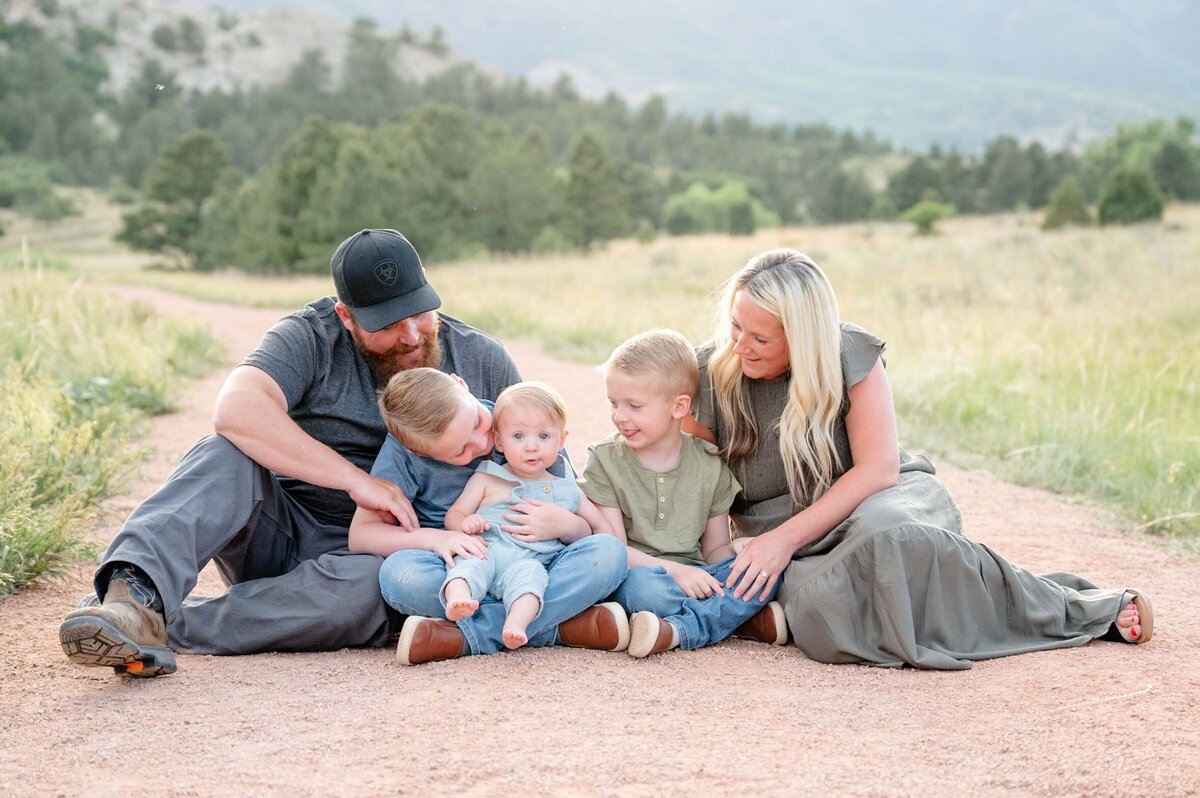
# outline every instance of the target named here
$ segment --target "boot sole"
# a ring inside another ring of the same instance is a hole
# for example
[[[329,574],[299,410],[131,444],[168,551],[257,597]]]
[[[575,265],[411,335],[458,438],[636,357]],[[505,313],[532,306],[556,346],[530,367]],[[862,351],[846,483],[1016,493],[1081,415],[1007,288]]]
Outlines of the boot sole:
[[[173,673],[177,668],[174,653],[167,647],[139,645],[102,618],[95,616],[70,618],[60,625],[60,640],[64,653],[71,662],[84,666],[112,667],[116,674],[142,678],[146,678]]]
[[[771,645],[782,646],[787,643],[789,634],[786,619],[782,605],[777,601],[773,601],[768,604],[772,609],[772,613],[775,624],[775,635],[773,639],[769,641]]]
[[[629,622],[630,636],[626,652],[630,656],[638,659],[648,657],[657,641],[662,621],[650,611],[642,611],[634,614]]]
[[[415,634],[421,623],[427,620],[433,620],[422,616],[408,616],[403,624],[396,651],[396,660],[400,665],[411,666],[415,664],[410,657],[410,651]]]

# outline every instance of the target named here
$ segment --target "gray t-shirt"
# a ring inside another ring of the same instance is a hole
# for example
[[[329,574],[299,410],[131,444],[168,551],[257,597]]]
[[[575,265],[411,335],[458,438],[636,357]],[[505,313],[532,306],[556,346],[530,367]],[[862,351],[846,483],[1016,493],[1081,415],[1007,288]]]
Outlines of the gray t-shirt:
[[[368,473],[387,435],[377,404],[377,391],[382,388],[335,311],[336,298],[325,297],[282,319],[270,329],[243,363],[262,369],[279,385],[287,401],[289,416],[309,435],[333,449]],[[477,398],[493,401],[504,388],[521,379],[516,366],[499,341],[445,314],[440,314],[439,337],[443,352],[442,371],[460,375]],[[279,476],[283,488],[321,522],[348,527],[356,507],[346,493]]]

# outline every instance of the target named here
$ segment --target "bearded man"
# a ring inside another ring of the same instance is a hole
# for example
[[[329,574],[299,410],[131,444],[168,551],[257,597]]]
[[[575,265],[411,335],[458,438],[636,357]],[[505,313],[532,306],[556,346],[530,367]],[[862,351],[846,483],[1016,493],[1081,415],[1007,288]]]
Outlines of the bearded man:
[[[437,310],[441,304],[411,243],[395,230],[371,229],[354,234],[338,245],[330,263],[337,296],[320,299],[278,322],[226,380],[214,406],[214,432],[195,445],[164,484],[131,513],[109,547],[94,577],[95,594],[67,616],[59,630],[64,652],[75,664],[113,667],[118,674],[153,676],[176,670],[174,650],[206,654],[242,654],[269,651],[323,650],[390,643],[403,619],[383,603],[377,579],[381,557],[347,551],[347,529],[357,506],[369,509],[409,530],[418,524],[410,502],[396,485],[369,473],[387,434],[377,404],[377,393],[393,373],[426,365],[459,375],[478,398],[490,401],[520,377],[514,363],[499,341]],[[203,599],[189,597],[202,567],[212,559],[229,587],[222,596]],[[545,508],[535,508],[521,520],[533,527],[562,522]]]

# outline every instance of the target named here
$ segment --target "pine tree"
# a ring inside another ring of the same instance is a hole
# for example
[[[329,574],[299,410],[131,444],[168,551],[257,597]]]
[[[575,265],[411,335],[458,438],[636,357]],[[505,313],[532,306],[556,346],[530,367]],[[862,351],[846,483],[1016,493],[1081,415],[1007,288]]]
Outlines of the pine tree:
[[[230,166],[229,155],[223,144],[211,133],[205,131],[184,136],[165,149],[154,163],[147,180],[147,203],[122,216],[122,228],[116,237],[136,249],[173,255],[184,265],[192,264],[197,254],[196,241],[206,201],[212,196],[222,175]]]
[[[1091,217],[1076,179],[1069,175],[1062,179],[1051,195],[1049,206],[1041,229],[1048,230],[1058,229],[1069,225],[1086,226],[1091,224]]]
[[[593,134],[586,133],[576,141],[568,160],[568,178],[565,197],[566,215],[565,226],[574,242],[586,251],[597,243],[628,234],[630,227],[630,221],[622,202],[622,192],[603,147]]]

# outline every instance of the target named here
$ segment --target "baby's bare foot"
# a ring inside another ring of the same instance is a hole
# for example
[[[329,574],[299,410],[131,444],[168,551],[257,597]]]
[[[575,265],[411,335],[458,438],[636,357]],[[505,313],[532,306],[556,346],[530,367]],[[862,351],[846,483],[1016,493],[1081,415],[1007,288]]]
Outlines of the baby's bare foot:
[[[502,636],[505,646],[509,649],[517,649],[527,644],[528,639],[525,627],[509,627],[507,626],[503,629]]]
[[[479,601],[468,598],[466,599],[455,599],[447,601],[446,612],[446,618],[451,621],[456,621],[474,614],[477,610],[479,606]]]

